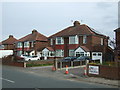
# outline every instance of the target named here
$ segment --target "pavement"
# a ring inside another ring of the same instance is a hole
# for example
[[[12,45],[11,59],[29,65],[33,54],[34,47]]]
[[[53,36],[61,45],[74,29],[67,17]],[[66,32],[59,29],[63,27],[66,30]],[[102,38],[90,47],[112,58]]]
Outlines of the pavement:
[[[95,83],[103,84],[115,86],[120,87],[120,80],[112,80],[104,78],[98,77],[90,77],[86,75],[85,77],[84,72],[84,67],[86,66],[80,66],[78,67],[69,68],[68,70],[69,72],[69,76],[70,75],[72,76],[69,78],[73,78],[75,80],[88,82]],[[60,72],[63,73],[65,72],[65,68],[61,70],[59,69]]]
[[[70,74],[65,74],[65,68],[61,69],[59,69],[56,71],[52,71],[52,66],[47,66],[43,67],[32,67],[28,69],[36,73],[40,73],[41,71],[42,75],[44,73],[46,77],[46,74],[47,74],[47,78],[49,76],[50,77],[54,77],[55,78],[59,77],[59,79],[64,79],[62,78],[66,79],[65,78],[72,81],[72,80],[75,81],[80,81],[94,83],[102,84],[107,85],[118,87],[120,87],[119,83],[120,85],[120,80],[113,80],[97,77],[90,77],[86,76],[82,73],[84,73],[84,66],[73,67],[68,69],[69,73]],[[49,73],[48,75],[47,73],[49,72]],[[51,74],[53,75],[50,75]]]

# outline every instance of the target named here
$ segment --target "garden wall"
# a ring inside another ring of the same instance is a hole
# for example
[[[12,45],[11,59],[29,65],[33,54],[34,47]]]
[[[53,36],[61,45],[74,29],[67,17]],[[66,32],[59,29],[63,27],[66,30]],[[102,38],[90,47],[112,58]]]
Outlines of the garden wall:
[[[105,65],[107,66],[103,65],[99,65],[89,64],[87,66],[87,74],[88,76],[97,77],[101,77],[111,79],[119,79],[120,81],[120,67],[113,66],[109,66]],[[98,69],[98,73],[100,74],[93,74],[95,72],[96,73],[97,71],[96,69],[97,69],[97,68],[96,68],[93,67],[93,73],[90,73],[90,66],[96,66],[98,67]]]
[[[20,67],[24,67],[24,62],[7,62],[5,63],[1,63],[4,65],[16,66]]]

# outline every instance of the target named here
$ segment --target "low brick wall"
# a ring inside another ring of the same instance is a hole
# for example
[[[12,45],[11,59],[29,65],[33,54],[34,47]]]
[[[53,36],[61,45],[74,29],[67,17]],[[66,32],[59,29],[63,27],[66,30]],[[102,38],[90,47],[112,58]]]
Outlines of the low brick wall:
[[[24,67],[24,62],[8,62],[6,63],[1,63],[4,65],[16,66],[20,67]]]
[[[28,64],[53,64],[55,62],[52,60],[48,60],[40,61],[42,60],[38,61],[34,61],[24,62],[18,62],[16,61],[17,62],[13,61],[6,60],[8,61],[3,61],[2,64],[5,65],[16,66],[21,67],[25,67],[25,63]]]
[[[119,79],[120,81],[120,67],[111,66],[99,65],[88,64],[87,67],[87,74],[88,76],[97,77],[101,77],[111,79],[117,79],[118,80]],[[99,74],[98,75],[89,73],[89,66],[98,66],[99,68]]]

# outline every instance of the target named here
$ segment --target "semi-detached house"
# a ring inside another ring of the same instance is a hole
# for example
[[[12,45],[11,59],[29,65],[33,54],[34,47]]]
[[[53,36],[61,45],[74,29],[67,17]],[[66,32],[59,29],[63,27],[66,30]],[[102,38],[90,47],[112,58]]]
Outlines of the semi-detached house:
[[[9,35],[9,39],[8,37],[7,39],[2,41],[0,44],[0,49],[3,50],[14,50],[15,48],[15,44],[13,43],[17,42],[17,40],[13,35]]]
[[[13,35],[9,35],[9,39],[8,37],[7,39],[2,41],[1,43],[0,41],[0,58],[10,55],[13,55],[11,54],[15,53],[15,44],[13,43],[17,42],[17,40]]]
[[[120,27],[118,28],[115,30],[114,29],[115,33],[115,37],[116,36],[115,38],[116,42],[115,40],[116,45],[115,50],[115,61],[119,63],[117,64],[120,65]]]
[[[56,33],[49,37],[49,48],[50,48],[49,50],[46,46],[46,48],[44,48],[42,52],[44,53],[43,55],[47,60],[47,58],[61,58],[71,56],[78,56],[76,57],[83,56],[89,56],[94,60],[95,60],[99,59],[102,64],[103,59],[104,60],[110,60],[114,57],[112,57],[113,53],[111,48],[108,45],[108,41],[109,37],[106,36],[97,32],[97,31],[84,24],[80,24],[79,21],[75,21],[73,24],[73,26],[68,27],[62,30],[57,33]],[[51,56],[51,55],[48,54],[54,51],[53,55],[52,53],[52,57]]]
[[[25,36],[19,39],[17,43],[16,41],[16,52],[17,50],[16,54],[19,56],[23,54],[32,56],[35,55],[39,55],[37,56],[41,57],[41,52],[42,48],[46,47],[48,45],[48,41],[47,37],[40,33],[36,30],[33,30],[32,33]]]

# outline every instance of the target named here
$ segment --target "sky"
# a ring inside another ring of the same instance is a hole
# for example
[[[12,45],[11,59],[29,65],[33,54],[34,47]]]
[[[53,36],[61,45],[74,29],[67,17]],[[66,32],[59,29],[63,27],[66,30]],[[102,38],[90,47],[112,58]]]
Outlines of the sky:
[[[91,27],[105,35],[109,36],[112,40],[115,36],[114,35],[114,30],[118,28],[118,3],[116,2],[2,2],[2,4],[0,3],[1,8],[2,6],[2,38],[0,38],[0,41],[7,39],[9,35],[13,35],[14,37],[18,39],[21,38],[26,35],[31,33],[33,29],[35,29],[39,32],[43,34],[48,37],[49,36],[55,33],[68,27],[73,25],[73,22],[71,21],[78,21],[82,24],[85,24]],[[1,9],[0,11],[1,13]]]

